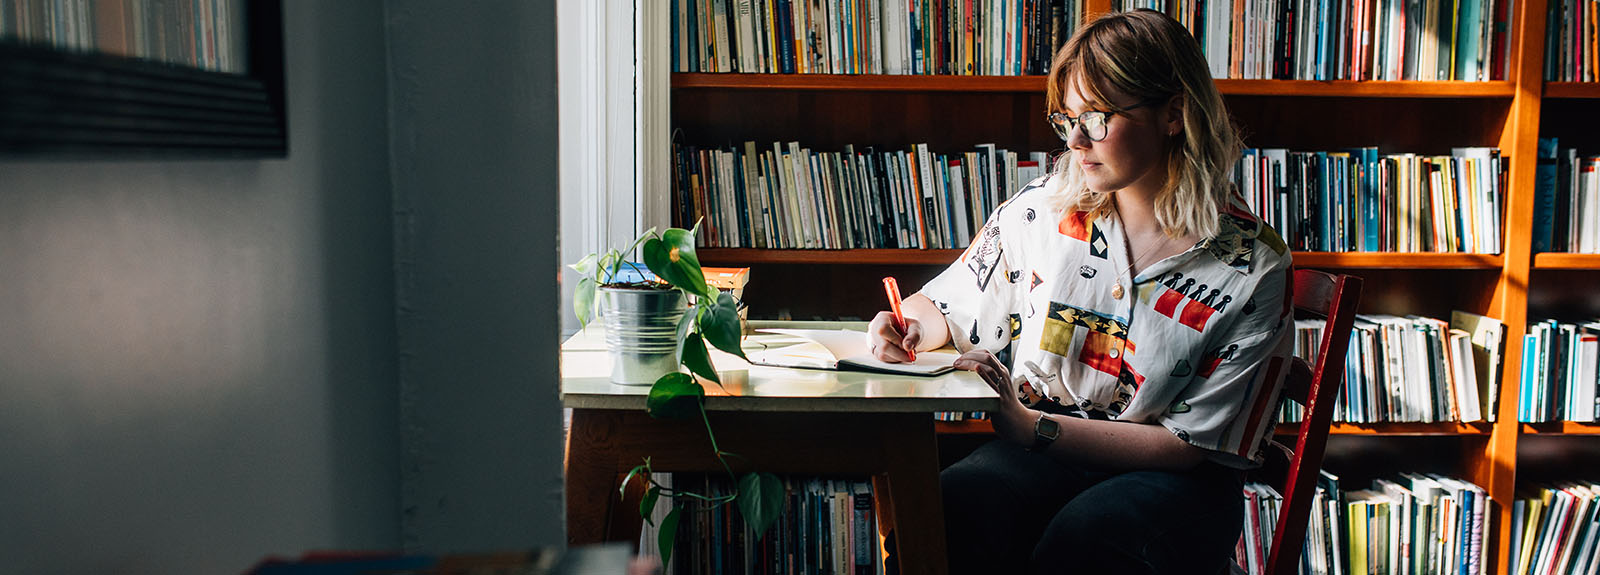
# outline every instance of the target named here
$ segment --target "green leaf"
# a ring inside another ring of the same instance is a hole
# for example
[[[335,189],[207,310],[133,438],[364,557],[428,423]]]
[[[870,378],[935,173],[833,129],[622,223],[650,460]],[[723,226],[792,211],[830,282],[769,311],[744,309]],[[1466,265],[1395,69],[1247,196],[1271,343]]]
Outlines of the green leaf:
[[[596,254],[589,254],[578,262],[568,266],[585,276],[590,276],[597,270],[597,258]]]
[[[574,294],[574,311],[582,326],[586,326],[590,319],[594,308],[597,287],[595,282],[586,276],[578,280]]]
[[[651,486],[641,501],[639,510],[642,517],[649,525],[654,525],[652,514],[660,495],[660,488],[655,486]]]
[[[697,304],[688,306],[676,327],[676,341],[682,342],[686,340],[697,319],[698,310],[700,306]],[[683,360],[683,350],[681,344],[678,350],[678,359],[681,364]]]
[[[781,481],[775,476],[769,473],[747,473],[740,478],[738,501],[740,511],[746,522],[755,532],[759,540],[770,527],[775,524],[782,509],[782,505],[786,495]]]
[[[617,264],[620,260],[619,253],[615,250],[610,250],[598,257],[597,264],[597,277],[596,281],[601,284],[607,284],[613,281],[615,277]]]
[[[721,385],[720,379],[716,370],[712,364],[704,341],[699,333],[691,333],[680,345],[680,363],[688,367],[690,371],[704,378]]]
[[[652,417],[663,419],[686,419],[697,415],[701,401],[704,395],[704,389],[689,374],[674,372],[663,376],[654,383],[647,398],[647,410]]]
[[[681,508],[676,506],[664,519],[658,534],[658,549],[662,558],[663,570],[671,563],[671,558],[676,538]]]
[[[642,250],[646,266],[660,278],[689,293],[713,298],[716,290],[707,285],[700,265],[694,252],[693,238],[685,231],[674,228],[668,230],[662,239],[651,238],[645,242]]]
[[[619,488],[619,495],[625,495],[627,486],[636,475],[649,470],[649,458],[646,458],[646,462],[631,469],[621,482]]]
[[[713,304],[706,306],[698,318],[699,331],[715,347],[725,352],[747,359],[740,346],[741,326],[736,303],[729,293],[719,293]]]

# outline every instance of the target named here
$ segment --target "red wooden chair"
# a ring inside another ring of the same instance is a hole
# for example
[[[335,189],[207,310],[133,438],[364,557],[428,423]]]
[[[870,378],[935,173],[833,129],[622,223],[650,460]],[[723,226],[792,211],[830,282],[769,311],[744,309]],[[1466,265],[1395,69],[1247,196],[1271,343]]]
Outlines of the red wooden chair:
[[[1347,350],[1360,296],[1362,281],[1359,277],[1296,269],[1293,273],[1293,302],[1298,314],[1325,318],[1326,322],[1313,366],[1296,357],[1291,363],[1291,372],[1286,376],[1283,395],[1304,405],[1304,417],[1300,424],[1295,445],[1289,454],[1285,473],[1278,487],[1283,500],[1264,572],[1270,575],[1295,575],[1298,571],[1312,502],[1327,441],[1333,409],[1343,380]]]

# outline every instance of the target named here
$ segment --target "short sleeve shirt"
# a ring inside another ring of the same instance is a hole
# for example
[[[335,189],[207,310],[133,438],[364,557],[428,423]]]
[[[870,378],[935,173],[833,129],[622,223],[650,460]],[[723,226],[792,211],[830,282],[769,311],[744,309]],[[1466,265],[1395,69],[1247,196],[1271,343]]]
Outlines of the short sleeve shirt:
[[[1093,220],[1083,212],[1061,213],[1041,177],[996,209],[961,258],[920,290],[944,313],[954,342],[961,351],[984,348],[1008,359],[1021,402],[1039,410],[1092,418],[1160,424],[1186,442],[1210,451],[1212,460],[1238,469],[1260,464],[1260,446],[1273,420],[1292,344],[1291,257],[1284,242],[1235,196],[1221,211],[1219,233],[1129,276],[1126,237],[1115,211]]]

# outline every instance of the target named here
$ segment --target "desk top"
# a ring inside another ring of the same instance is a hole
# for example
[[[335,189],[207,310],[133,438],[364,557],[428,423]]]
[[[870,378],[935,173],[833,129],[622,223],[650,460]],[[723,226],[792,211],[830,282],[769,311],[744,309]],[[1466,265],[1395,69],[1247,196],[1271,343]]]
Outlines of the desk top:
[[[712,362],[718,367],[723,386],[705,381],[708,411],[841,412],[894,412],[991,411],[998,406],[998,396],[974,373],[960,370],[935,377],[914,376],[861,372],[772,367],[750,364],[734,356],[711,349]],[[562,400],[567,407],[591,409],[644,409],[650,385],[618,385],[609,381],[613,359],[605,348],[603,328],[597,322],[562,344]],[[865,329],[865,322],[752,322],[752,328]],[[748,352],[793,343],[793,337],[759,333],[745,337],[743,348]]]

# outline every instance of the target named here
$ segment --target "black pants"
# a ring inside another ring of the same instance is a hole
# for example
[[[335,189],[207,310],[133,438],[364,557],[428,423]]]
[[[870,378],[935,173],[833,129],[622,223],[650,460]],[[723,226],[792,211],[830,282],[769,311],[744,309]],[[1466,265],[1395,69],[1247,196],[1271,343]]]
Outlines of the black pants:
[[[993,441],[941,473],[950,572],[954,575],[973,573],[1222,574],[1241,532],[1243,518],[1242,473],[1208,462],[1188,472],[1147,471],[1114,473],[1084,471],[1004,441]]]

